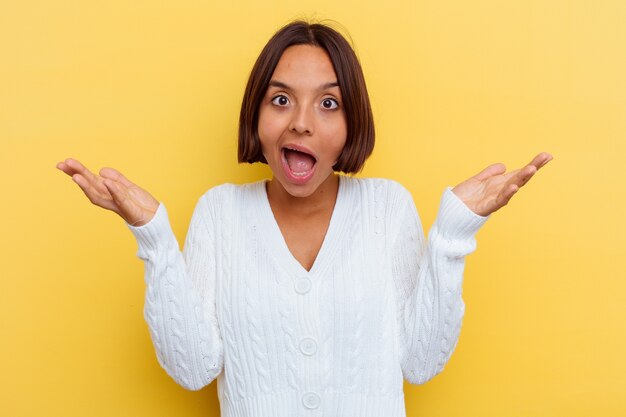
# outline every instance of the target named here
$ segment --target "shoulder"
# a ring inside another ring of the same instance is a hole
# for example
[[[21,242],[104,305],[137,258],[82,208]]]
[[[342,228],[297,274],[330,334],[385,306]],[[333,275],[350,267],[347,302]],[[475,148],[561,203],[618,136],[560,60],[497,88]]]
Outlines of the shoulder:
[[[207,212],[216,215],[217,213],[232,212],[233,206],[247,201],[246,200],[258,195],[264,185],[264,180],[258,182],[241,184],[225,183],[212,187],[199,197],[198,206],[203,208]]]
[[[343,178],[347,188],[358,191],[363,197],[388,205],[392,205],[399,204],[404,205],[408,201],[412,201],[412,196],[409,190],[397,181],[383,178],[360,178],[345,176]]]
[[[203,201],[215,204],[226,199],[237,198],[241,198],[247,195],[256,193],[264,184],[264,180],[251,183],[238,184],[230,183],[226,183],[214,186],[207,190],[199,199]]]
[[[346,179],[345,183],[354,202],[358,202],[369,207],[369,212],[373,213],[372,220],[376,223],[375,230],[384,230],[388,233],[395,235],[407,218],[414,219],[419,217],[410,191],[400,183],[394,180],[381,178],[366,178],[344,177]]]

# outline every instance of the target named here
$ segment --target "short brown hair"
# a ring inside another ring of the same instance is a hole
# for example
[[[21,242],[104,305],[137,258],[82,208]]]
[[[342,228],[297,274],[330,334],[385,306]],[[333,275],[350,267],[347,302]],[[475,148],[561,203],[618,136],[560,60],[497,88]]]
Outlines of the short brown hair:
[[[238,139],[238,163],[267,162],[262,153],[258,131],[259,109],[272,75],[284,51],[290,46],[305,44],[321,47],[328,53],[337,77],[347,122],[347,137],[345,146],[333,169],[347,174],[359,172],[374,149],[375,135],[372,111],[361,66],[352,47],[340,33],[328,26],[320,23],[310,23],[300,20],[296,20],[279,29],[264,47],[251,72],[244,95],[240,115]]]

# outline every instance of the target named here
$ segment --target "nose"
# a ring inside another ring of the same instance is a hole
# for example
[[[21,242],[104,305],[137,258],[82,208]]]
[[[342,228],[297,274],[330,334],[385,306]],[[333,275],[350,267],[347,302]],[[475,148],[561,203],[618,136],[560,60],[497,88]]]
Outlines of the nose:
[[[296,133],[310,135],[313,133],[313,118],[312,109],[308,108],[308,106],[297,106],[294,111],[289,125],[289,131]]]

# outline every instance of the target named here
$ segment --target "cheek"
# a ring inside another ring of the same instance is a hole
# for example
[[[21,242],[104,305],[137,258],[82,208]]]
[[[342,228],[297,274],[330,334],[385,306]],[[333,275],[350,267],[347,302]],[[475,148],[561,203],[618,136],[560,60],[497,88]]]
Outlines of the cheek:
[[[347,140],[347,127],[344,121],[343,123],[334,124],[333,128],[328,130],[327,135],[329,139],[329,143],[331,144],[330,148],[333,149],[333,153],[338,156],[342,152]]]
[[[325,150],[325,159],[333,165],[337,162],[342,153],[346,143],[345,132],[336,132],[336,135],[329,136],[329,138],[327,142],[327,146]]]
[[[276,117],[271,117],[262,111],[259,115],[259,120],[257,128],[258,134],[261,141],[262,148],[269,146],[277,141],[282,131],[280,119]]]
[[[260,140],[262,149],[265,149],[268,145],[269,138],[271,137],[271,130],[266,121],[261,117],[260,116],[257,128],[258,135]]]
[[[337,146],[336,150],[333,156],[333,157],[334,162],[335,164],[341,155],[344,149],[346,141],[344,140],[341,144]]]

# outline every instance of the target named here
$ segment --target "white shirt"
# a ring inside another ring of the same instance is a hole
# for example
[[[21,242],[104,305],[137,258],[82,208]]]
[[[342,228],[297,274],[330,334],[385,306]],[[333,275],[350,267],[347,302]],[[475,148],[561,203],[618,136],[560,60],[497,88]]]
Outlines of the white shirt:
[[[395,181],[380,179],[360,179],[340,175],[337,199],[325,239],[309,272],[291,255],[273,215],[266,193],[266,180],[244,185],[223,184],[208,191],[198,200],[181,253],[162,202],[151,222],[137,228],[126,224],[138,240],[138,257],[145,261],[146,300],[144,313],[160,365],[183,387],[196,391],[217,379],[222,417],[295,417],[299,416],[354,417],[406,417],[402,379],[421,385],[442,371],[457,344],[465,306],[461,296],[465,256],[476,250],[475,234],[488,218],[475,214],[447,187],[443,194],[437,218],[426,239],[410,193]]]

